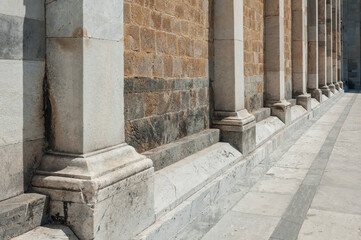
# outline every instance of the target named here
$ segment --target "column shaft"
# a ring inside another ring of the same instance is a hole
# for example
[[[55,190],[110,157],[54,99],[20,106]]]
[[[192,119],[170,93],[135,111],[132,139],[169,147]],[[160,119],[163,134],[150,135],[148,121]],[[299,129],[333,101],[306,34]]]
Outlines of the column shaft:
[[[255,117],[245,109],[244,98],[244,54],[243,31],[243,0],[215,0],[214,5],[214,93],[215,109],[213,122],[213,126],[221,130],[221,140],[229,142],[244,154],[247,154],[255,149]]]
[[[333,30],[332,23],[332,1],[334,0],[327,0],[326,4],[327,10],[327,25],[326,23],[327,29],[327,82],[329,87],[332,92],[335,92],[335,87],[333,83],[333,47],[332,49],[333,44],[332,37],[333,39],[332,28]]]
[[[285,60],[284,25],[284,0],[266,0],[265,3],[265,105],[272,108],[272,114],[278,116],[283,122],[288,123],[290,122],[290,104],[285,99]]]
[[[307,86],[308,90],[313,98],[316,98],[320,103],[322,100],[322,93],[319,87],[319,54],[318,31],[318,0],[308,0],[307,16],[308,22],[308,82]]]
[[[319,47],[318,66],[319,86],[322,91],[322,93],[328,97],[330,96],[330,90],[328,87],[327,78],[328,80],[327,69],[328,60],[327,57],[327,9],[326,0],[318,0],[318,49]]]

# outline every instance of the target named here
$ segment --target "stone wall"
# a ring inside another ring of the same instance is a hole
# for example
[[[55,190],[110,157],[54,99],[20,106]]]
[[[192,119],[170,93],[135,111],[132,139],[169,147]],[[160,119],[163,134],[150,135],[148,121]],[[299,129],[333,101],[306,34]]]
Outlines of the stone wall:
[[[292,45],[292,10],[291,1],[293,0],[284,0],[284,33],[285,55],[285,99],[291,99],[292,97],[292,51],[291,53]]]
[[[2,178],[0,182],[0,201],[17,195],[27,190],[30,183],[32,174],[38,163],[42,154],[44,139],[43,102],[43,84],[45,68],[45,37],[44,14],[44,2],[41,0],[32,0],[22,1],[5,0],[1,1],[0,16],[0,72],[2,76],[0,78],[0,145],[0,175]]]
[[[125,40],[125,103],[126,141],[140,152],[148,150],[202,130],[209,127],[209,76],[208,72],[209,24],[209,0],[126,0],[124,4]]]
[[[244,52],[244,63],[245,85],[245,108],[250,112],[263,107],[264,72],[264,0],[245,0],[244,3]]]

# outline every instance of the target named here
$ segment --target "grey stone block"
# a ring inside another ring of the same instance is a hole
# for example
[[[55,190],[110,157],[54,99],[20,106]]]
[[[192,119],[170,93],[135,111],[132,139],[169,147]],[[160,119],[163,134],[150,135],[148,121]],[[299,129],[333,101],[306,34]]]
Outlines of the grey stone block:
[[[196,134],[185,137],[179,140],[159,147],[143,153],[142,154],[153,160],[153,165],[156,171],[161,169],[174,163],[199,151],[209,146],[214,144],[219,141],[219,129],[209,129]]]
[[[44,226],[38,227],[26,233],[12,239],[13,240],[47,240],[51,239],[58,240],[78,240],[78,239],[71,230],[70,228],[63,225],[46,225]]]
[[[46,196],[38,194],[23,194],[0,202],[0,239],[4,239],[6,240],[24,233],[39,226],[44,223],[47,218],[46,211]]]
[[[44,60],[45,56],[45,24],[43,21],[0,14],[0,44],[2,47],[0,53],[0,58],[5,59],[14,59],[37,60]]]
[[[269,108],[261,108],[256,111],[255,111],[251,113],[255,116],[256,120],[257,123],[271,116],[271,109]]]

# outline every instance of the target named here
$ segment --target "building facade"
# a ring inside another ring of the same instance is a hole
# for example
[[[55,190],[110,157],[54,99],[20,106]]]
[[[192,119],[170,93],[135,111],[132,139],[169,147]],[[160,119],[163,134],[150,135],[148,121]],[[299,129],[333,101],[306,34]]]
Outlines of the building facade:
[[[0,3],[0,160],[1,164],[0,199],[0,239],[10,239],[43,224],[56,223],[69,227],[79,239],[165,239],[174,235],[218,197],[213,193],[225,194],[250,167],[256,165],[290,136],[298,127],[330,105],[343,93],[343,79],[359,87],[353,73],[359,74],[360,51],[345,50],[345,44],[355,38],[349,34],[341,35],[341,12],[354,6],[339,0],[87,0],[31,0],[21,1],[5,0]],[[344,13],[344,32],[352,32],[346,28],[355,26]],[[359,28],[352,33],[360,36]],[[360,39],[354,42],[360,48]],[[349,69],[357,64],[357,70]]]

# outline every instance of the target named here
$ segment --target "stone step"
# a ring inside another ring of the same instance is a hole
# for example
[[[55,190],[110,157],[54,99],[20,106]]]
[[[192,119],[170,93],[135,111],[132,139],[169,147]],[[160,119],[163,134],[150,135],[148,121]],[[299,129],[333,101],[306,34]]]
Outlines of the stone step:
[[[218,129],[209,129],[203,131],[199,133],[188,136],[176,141],[159,147],[143,153],[142,154],[153,160],[153,165],[156,171],[157,171],[170,165],[197,152],[218,142],[219,142],[220,134]]]
[[[176,207],[193,194],[199,190],[226,170],[237,162],[242,158],[242,154],[234,148],[229,143],[217,143],[192,155],[155,173],[154,192],[156,218],[158,219]]]
[[[256,145],[257,147],[261,145],[269,139],[276,133],[282,129],[285,125],[278,117],[272,116],[271,116],[262,121],[258,122],[256,125]]]
[[[307,114],[308,113],[306,109],[299,105],[296,105],[291,107],[291,121],[293,122],[300,118],[301,117]]]
[[[47,196],[39,194],[27,193],[0,202],[0,239],[5,240],[9,239],[13,237],[18,236],[39,226],[46,220],[46,206]]]
[[[63,225],[44,225],[46,226],[41,226],[34,229],[30,231],[12,239],[13,240],[78,240],[78,239],[72,231],[67,227]]]
[[[319,106],[320,104],[315,98],[311,98],[311,109],[313,110]]]
[[[269,108],[261,108],[253,112],[251,112],[255,117],[256,118],[256,122],[259,122],[271,116],[271,109]]]

